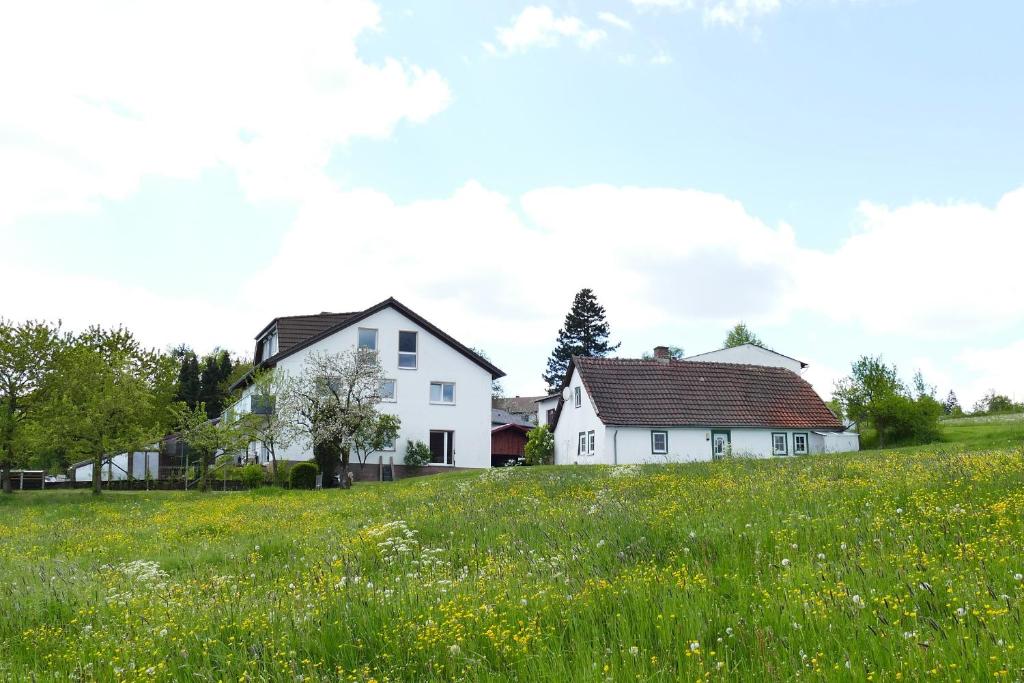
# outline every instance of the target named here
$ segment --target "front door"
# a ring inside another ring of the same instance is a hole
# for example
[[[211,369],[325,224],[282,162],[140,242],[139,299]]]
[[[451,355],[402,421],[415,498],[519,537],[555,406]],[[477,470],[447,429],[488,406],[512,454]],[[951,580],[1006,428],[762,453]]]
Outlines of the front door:
[[[431,453],[431,463],[435,464],[454,465],[454,431],[432,430],[430,434],[429,444]]]
[[[712,454],[713,460],[720,460],[729,454],[731,441],[731,434],[729,430],[713,430],[711,434]]]

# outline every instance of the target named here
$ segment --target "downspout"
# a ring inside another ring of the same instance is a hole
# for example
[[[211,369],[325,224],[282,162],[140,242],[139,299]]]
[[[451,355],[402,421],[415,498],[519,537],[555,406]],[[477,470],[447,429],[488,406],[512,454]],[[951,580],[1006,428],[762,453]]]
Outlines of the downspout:
[[[616,465],[618,464],[617,459],[617,439],[618,429],[616,428],[613,434],[613,464]]]

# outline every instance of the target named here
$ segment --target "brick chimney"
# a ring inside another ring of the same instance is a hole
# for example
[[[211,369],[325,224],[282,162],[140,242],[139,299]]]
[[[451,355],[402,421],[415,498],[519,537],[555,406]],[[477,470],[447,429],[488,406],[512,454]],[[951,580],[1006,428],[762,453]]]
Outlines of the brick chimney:
[[[654,355],[654,359],[662,363],[667,363],[671,360],[671,355],[667,346],[656,346],[653,351]]]

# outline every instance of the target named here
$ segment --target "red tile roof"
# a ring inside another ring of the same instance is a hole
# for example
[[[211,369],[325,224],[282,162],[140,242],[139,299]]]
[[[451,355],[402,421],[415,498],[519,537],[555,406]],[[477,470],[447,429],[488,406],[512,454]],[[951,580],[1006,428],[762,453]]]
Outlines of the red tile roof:
[[[573,362],[603,424],[622,426],[651,426],[754,427],[800,429],[843,430],[843,426],[809,384],[795,373],[782,368],[727,363],[594,358],[574,357]]]

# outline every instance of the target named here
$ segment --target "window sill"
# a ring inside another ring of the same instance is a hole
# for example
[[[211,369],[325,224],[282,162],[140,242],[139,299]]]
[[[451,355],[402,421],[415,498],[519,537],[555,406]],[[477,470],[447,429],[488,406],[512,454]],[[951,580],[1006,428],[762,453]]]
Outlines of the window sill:
[[[445,406],[454,406],[457,404],[454,402],[442,402],[430,401],[429,403],[430,405]]]

